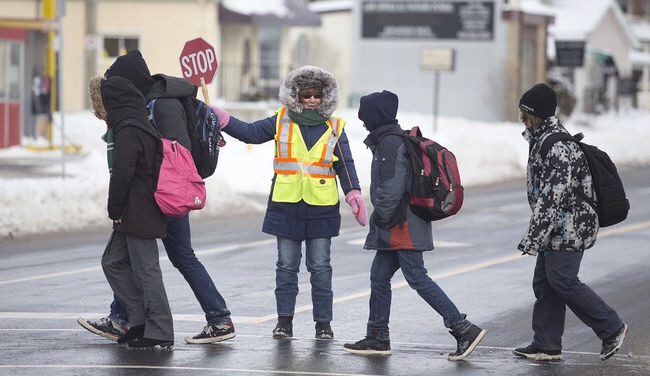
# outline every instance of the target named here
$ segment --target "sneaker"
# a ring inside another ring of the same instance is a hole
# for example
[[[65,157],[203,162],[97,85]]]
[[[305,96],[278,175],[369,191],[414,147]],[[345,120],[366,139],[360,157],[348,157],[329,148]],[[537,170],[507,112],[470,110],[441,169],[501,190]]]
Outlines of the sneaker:
[[[624,339],[628,331],[628,325],[624,324],[619,330],[612,335],[606,338],[602,342],[602,349],[600,354],[600,358],[602,361],[606,360],[615,354],[622,347]]]
[[[136,326],[135,326],[131,328],[130,329],[127,333],[121,336],[117,339],[118,344],[122,345],[130,342],[134,340],[142,338],[144,336],[145,326],[144,324]]]
[[[127,343],[127,348],[131,349],[142,350],[170,351],[174,349],[174,341],[159,340],[151,339],[142,337],[131,341]]]
[[[363,339],[354,343],[348,343],[344,344],[344,350],[354,354],[369,355],[391,355],[390,341],[388,332],[383,332],[375,331],[377,332],[372,332]]]
[[[77,320],[78,324],[86,329],[91,332],[113,341],[117,341],[119,337],[125,334],[128,330],[128,328],[119,324],[108,317],[104,317],[97,320],[87,320],[80,316]]]
[[[486,334],[486,330],[482,329],[472,323],[462,334],[452,330],[450,332],[457,340],[457,351],[448,355],[448,360],[453,361],[459,361],[469,356]]]
[[[332,339],[334,338],[334,334],[332,330],[329,322],[317,322],[315,326],[315,338],[318,339],[322,339],[327,340]]]
[[[561,355],[561,350],[547,350],[545,351],[539,350],[532,345],[530,345],[524,348],[518,348],[514,349],[513,354],[519,357],[523,357],[534,360],[560,360],[562,356]]]
[[[186,337],[185,340],[187,343],[194,344],[205,344],[214,343],[230,339],[235,337],[235,332],[234,327],[232,323],[225,323],[223,324],[213,325],[209,325],[205,326],[202,332],[192,337]]]

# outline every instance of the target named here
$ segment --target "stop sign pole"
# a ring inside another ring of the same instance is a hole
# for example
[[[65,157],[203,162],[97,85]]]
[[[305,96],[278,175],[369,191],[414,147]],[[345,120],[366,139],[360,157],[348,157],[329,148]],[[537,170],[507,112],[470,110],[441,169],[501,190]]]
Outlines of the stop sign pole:
[[[215,51],[211,45],[201,38],[187,41],[179,57],[183,77],[187,79],[196,86],[201,86],[205,103],[209,103],[209,98],[206,83],[212,82],[218,67],[218,64]]]

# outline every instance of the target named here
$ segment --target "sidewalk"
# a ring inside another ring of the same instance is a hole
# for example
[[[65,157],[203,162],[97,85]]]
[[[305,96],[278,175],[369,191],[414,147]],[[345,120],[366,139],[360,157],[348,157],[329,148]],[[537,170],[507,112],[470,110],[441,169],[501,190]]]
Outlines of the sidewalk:
[[[5,149],[0,149],[0,178],[4,179],[49,177],[60,176],[62,173],[62,163],[84,158],[85,154],[82,149],[69,147],[65,155],[61,152],[60,146],[54,146],[50,149],[40,147],[20,146],[16,146]]]

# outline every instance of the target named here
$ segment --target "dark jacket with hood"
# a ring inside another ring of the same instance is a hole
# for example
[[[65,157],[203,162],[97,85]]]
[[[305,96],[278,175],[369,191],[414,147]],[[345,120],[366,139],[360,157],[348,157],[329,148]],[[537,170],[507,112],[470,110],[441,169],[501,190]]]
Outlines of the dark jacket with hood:
[[[559,132],[567,132],[554,115],[545,119],[541,127],[535,129],[527,128],[522,135],[530,144],[527,172],[527,194],[532,213],[528,229],[518,246],[519,251],[533,255],[547,250],[560,251],[584,251],[595,243],[599,227],[597,214],[593,206],[594,200],[592,177],[584,154],[576,142],[568,141],[557,141],[549,150],[546,158],[542,158],[540,151],[542,143],[549,135]]]
[[[369,221],[369,229],[364,248],[374,250],[410,250],[425,251],[433,249],[432,227],[430,222],[424,221],[412,212],[408,206],[406,196],[410,189],[411,174],[410,163],[406,154],[403,138],[395,134],[403,132],[397,121],[398,98],[393,92],[383,91],[363,96],[360,101],[359,118],[370,133],[364,142],[372,152],[370,197],[373,208]]]
[[[134,236],[146,238],[163,238],[166,234],[166,221],[154,198],[154,194],[162,161],[162,143],[157,131],[149,124],[143,96],[129,81],[121,77],[112,77],[101,82],[101,91],[103,104],[107,114],[107,124],[114,130],[115,142],[107,205],[109,218],[113,220],[121,219],[121,223],[115,223],[114,228],[118,231]]]
[[[181,78],[158,74],[152,76],[144,59],[137,49],[117,58],[105,74],[106,78],[117,76],[125,78],[132,82],[148,103],[156,98],[154,114],[156,124],[162,137],[177,141],[191,152],[191,143],[187,129],[186,116],[182,104],[178,98],[196,94],[196,87],[188,80]]]
[[[338,204],[329,206],[317,206],[308,204],[302,200],[296,203],[275,202],[271,199],[276,176],[274,175],[263,225],[263,232],[280,237],[284,237],[299,241],[317,238],[330,238],[338,235],[341,221]],[[306,111],[317,111],[325,120],[331,116],[336,107],[338,94],[338,87],[334,76],[318,67],[306,66],[292,71],[285,79],[280,88],[279,97],[282,104],[291,112],[300,114]],[[228,125],[222,130],[227,134],[246,143],[258,144],[273,140],[276,132],[276,115],[249,124],[231,116]],[[354,189],[360,190],[356,170],[345,131],[343,131],[334,152],[339,160],[333,164],[344,194]],[[298,95],[300,89],[307,87],[318,87],[323,95],[320,107],[315,110],[304,110]],[[321,124],[308,125],[298,124],[307,148],[311,149],[325,131],[330,131],[324,120]]]

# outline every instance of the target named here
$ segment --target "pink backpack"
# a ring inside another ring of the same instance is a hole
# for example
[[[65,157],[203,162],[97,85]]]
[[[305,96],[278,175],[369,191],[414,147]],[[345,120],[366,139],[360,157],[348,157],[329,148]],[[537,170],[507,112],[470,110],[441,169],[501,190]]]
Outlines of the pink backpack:
[[[165,216],[178,217],[182,217],[188,214],[192,210],[200,210],[205,206],[206,194],[205,182],[201,178],[198,173],[190,152],[184,147],[176,141],[162,138],[163,146],[163,159],[158,180],[157,188],[154,194],[155,199],[162,212]]]

